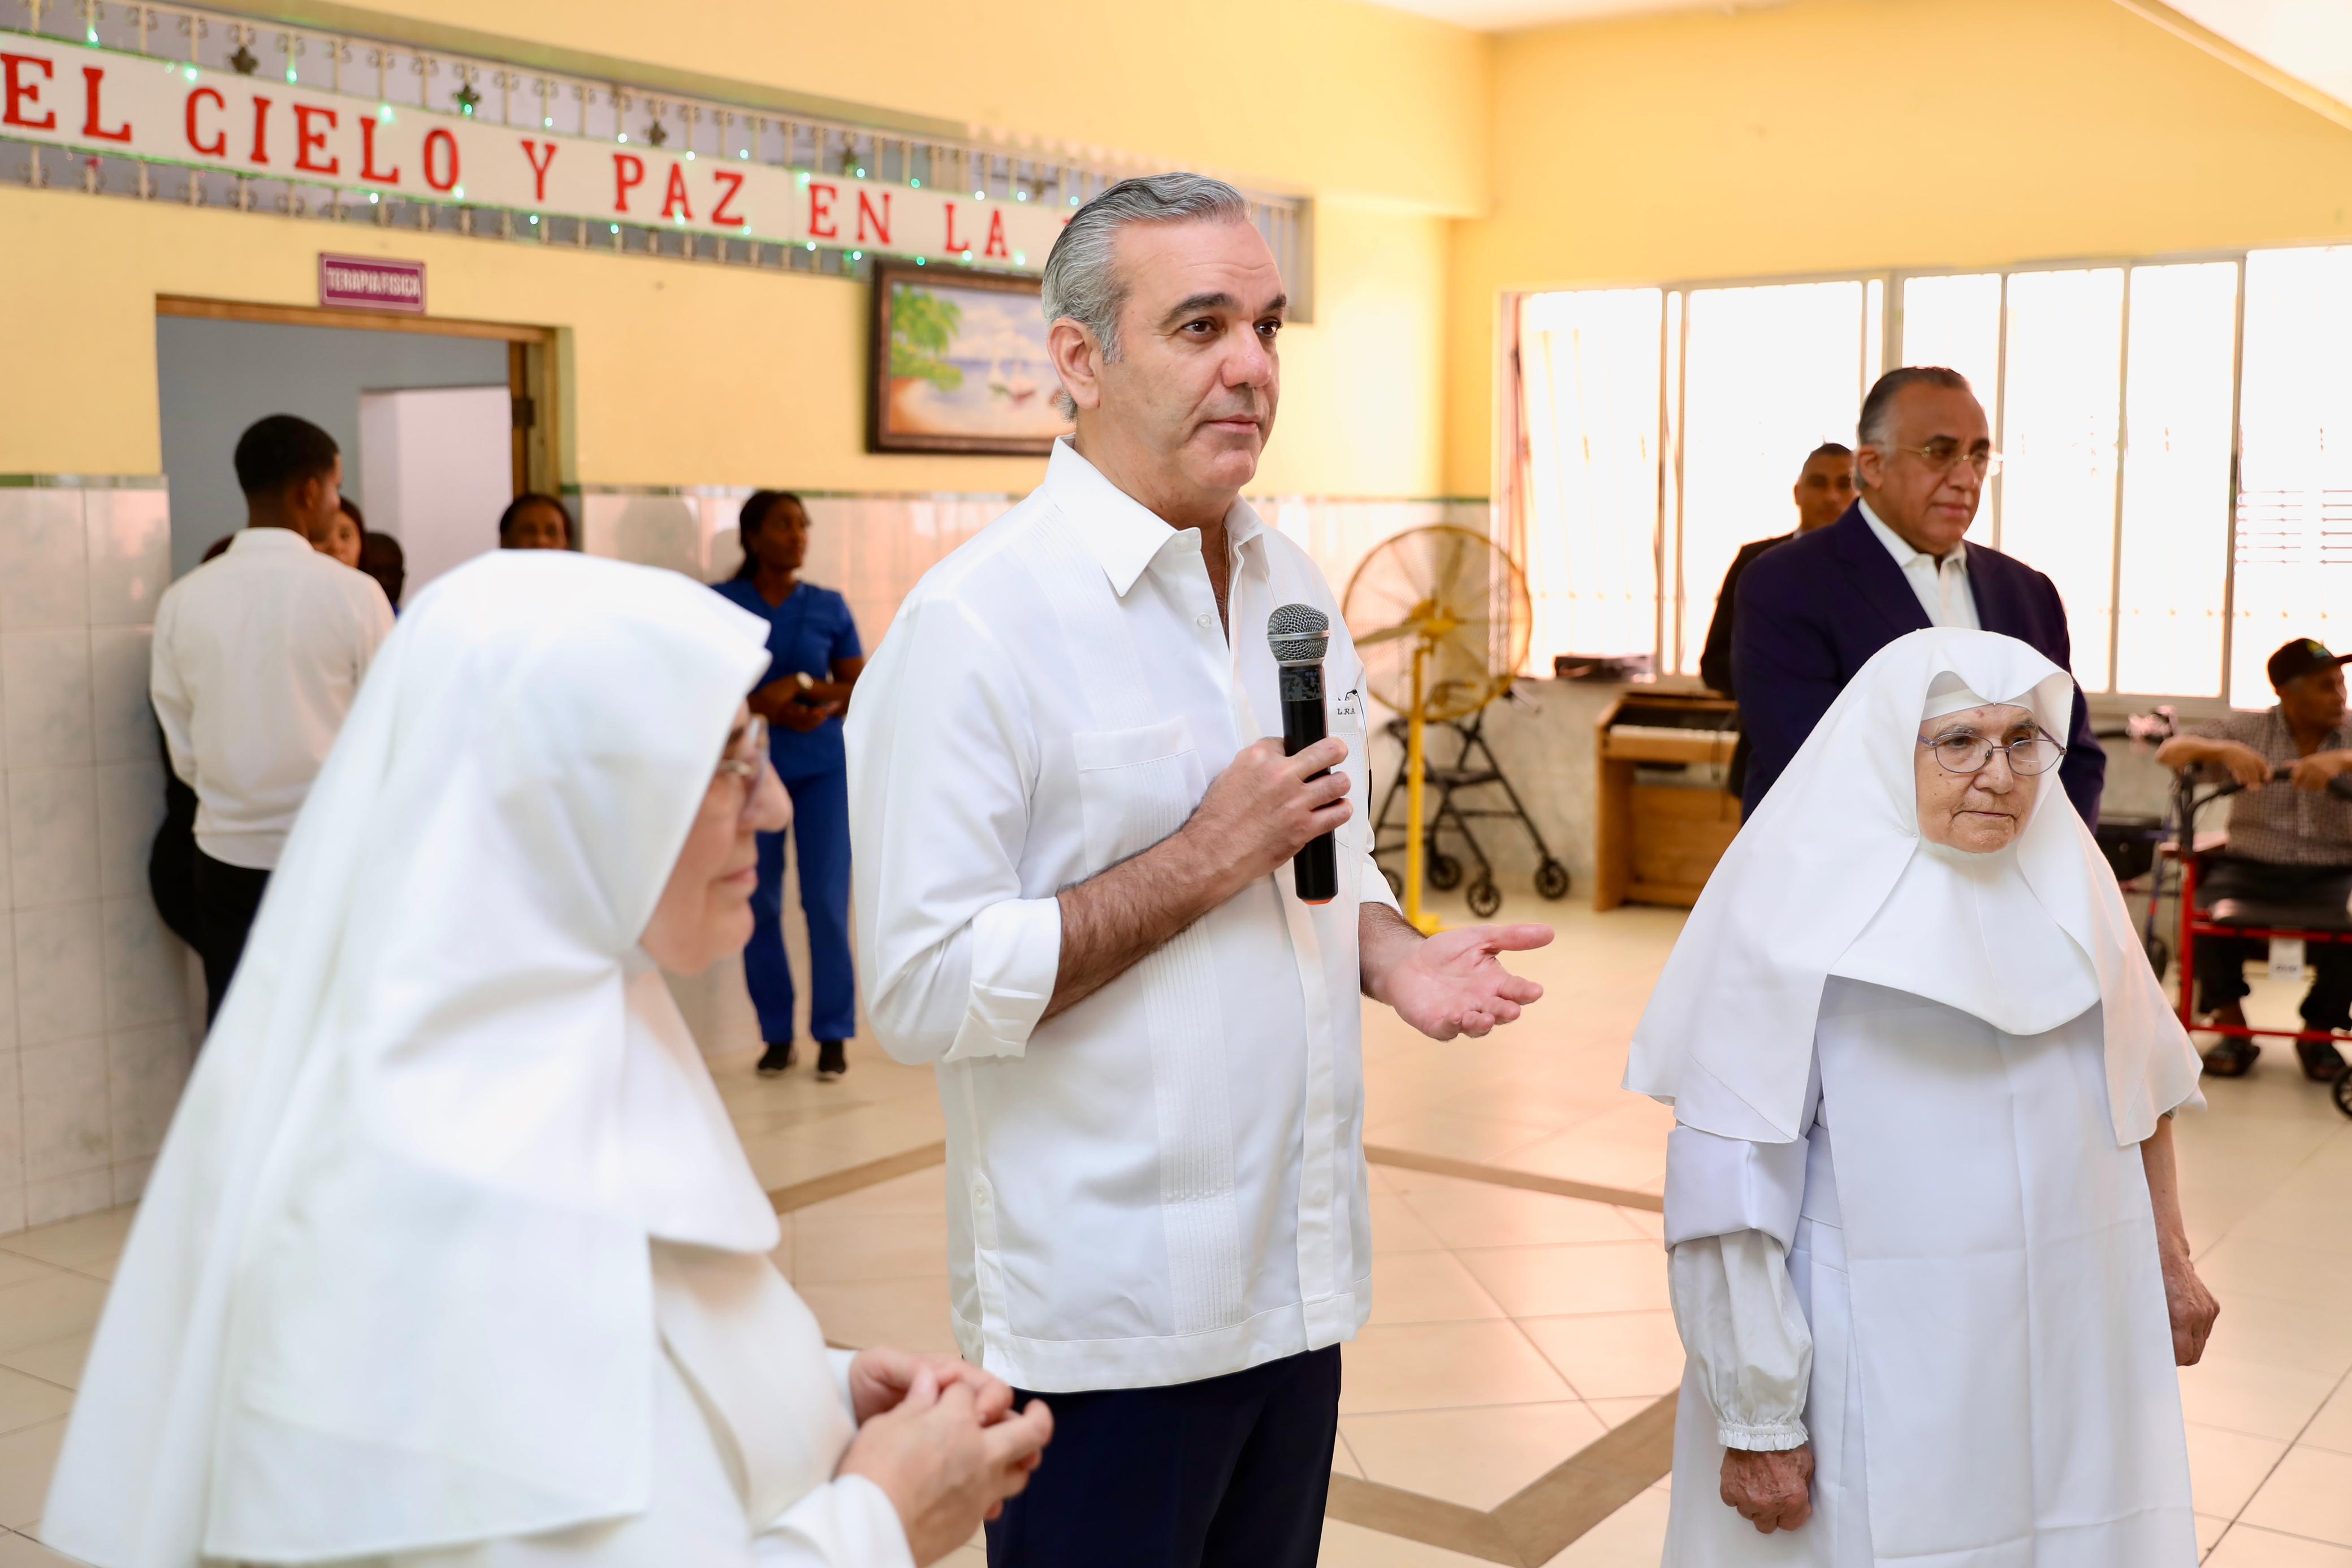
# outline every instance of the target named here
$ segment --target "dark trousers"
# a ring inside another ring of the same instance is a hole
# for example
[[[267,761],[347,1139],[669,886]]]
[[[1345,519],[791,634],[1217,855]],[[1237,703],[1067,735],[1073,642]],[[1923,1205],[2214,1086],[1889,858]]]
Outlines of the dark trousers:
[[[2352,868],[2284,865],[2217,855],[2199,879],[2198,900],[2201,908],[2225,898],[2328,907],[2340,916],[2352,892]],[[2300,1009],[2306,1024],[2313,1029],[2352,1029],[2352,943],[2314,943],[2305,949],[2316,977]],[[2242,971],[2246,963],[2268,950],[2262,939],[2200,937],[2196,943],[2195,964],[2200,1006],[2206,1012],[2241,1000],[2251,989]]]
[[[1054,1437],[1028,1486],[986,1530],[989,1568],[1313,1568],[1318,1554],[1336,1432],[1341,1375],[1340,1350],[1335,1345],[1220,1377],[1161,1387],[1045,1396],[1055,1419]]]
[[[271,872],[234,866],[214,859],[198,849],[194,853],[193,909],[196,932],[195,945],[204,967],[207,994],[207,1025],[215,1018],[241,958],[248,934],[268,883]]]
[[[838,768],[816,775],[782,780],[793,804],[793,832],[801,898],[810,939],[812,998],[810,1034],[816,1040],[847,1040],[856,1034],[856,981],[848,931],[851,863],[845,769]],[[795,990],[784,946],[782,925],[783,833],[758,835],[758,880],[751,902],[755,927],[744,956],[747,986],[766,1042],[784,1045],[793,1040]]]

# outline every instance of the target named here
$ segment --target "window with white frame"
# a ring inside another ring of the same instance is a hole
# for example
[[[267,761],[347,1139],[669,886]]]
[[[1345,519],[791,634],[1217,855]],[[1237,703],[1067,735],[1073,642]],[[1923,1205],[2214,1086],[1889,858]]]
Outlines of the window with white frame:
[[[1851,441],[1853,413],[1878,365],[1884,280],[1861,278],[1735,287],[1579,291],[1524,296],[1519,308],[1519,371],[1525,463],[1515,534],[1535,606],[1530,667],[1547,669],[1555,654],[1654,654],[1659,671],[1696,674],[1720,580],[1741,543],[1788,528],[1793,483],[1805,454],[1827,440]]]
[[[2255,253],[2246,259],[2247,291],[2239,428],[2242,459],[2232,524],[2230,694],[2236,706],[2258,706],[2268,701],[2263,665],[2269,653],[2290,637],[2305,634],[2337,647],[2352,617],[2352,247]]]
[[[1664,294],[1659,289],[1589,290],[1534,297],[1523,301],[1519,353],[1525,370],[1526,494],[1532,520],[1517,553],[1530,587],[1536,668],[1548,668],[1553,653],[1575,651],[1612,653],[1654,651],[1658,643],[1660,594],[1654,538],[1660,523],[1662,477],[1672,471],[1664,459],[1661,423]]]
[[[1794,481],[1805,455],[1828,440],[1851,442],[1853,413],[1876,370],[1869,359],[1868,308],[1874,283],[1834,281],[1764,287],[1693,290],[1685,304],[1681,438],[1683,460],[1680,519],[1669,561],[1680,612],[1660,649],[1659,668],[1696,674],[1722,578],[1742,543],[1788,529]]]
[[[1516,414],[1519,462],[1507,481],[1509,537],[1527,564],[1537,612],[1530,667],[1544,670],[1556,653],[1652,655],[1660,673],[1694,674],[1722,575],[1739,545],[1793,526],[1789,488],[1807,453],[1825,439],[1851,442],[1861,395],[1884,364],[1948,364],[1976,386],[2005,458],[1970,536],[2049,574],[2067,604],[2075,674],[2091,692],[2214,698],[2266,706],[2265,657],[2289,636],[2342,639],[2352,611],[2352,247],[2259,251],[2221,258],[1776,283],[1533,293],[1517,300]]]

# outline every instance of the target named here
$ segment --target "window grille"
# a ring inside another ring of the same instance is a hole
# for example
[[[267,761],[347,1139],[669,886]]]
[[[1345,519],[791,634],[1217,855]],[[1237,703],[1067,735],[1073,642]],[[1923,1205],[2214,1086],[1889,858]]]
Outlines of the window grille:
[[[1723,570],[1739,542],[1786,532],[1795,521],[1787,486],[1818,439],[1852,443],[1861,392],[1884,364],[1947,364],[1969,377],[2005,464],[1987,486],[1971,537],[2050,574],[2067,603],[2074,673],[2090,692],[2270,704],[2263,661],[2290,636],[2352,641],[2352,247],[2298,247],[2208,256],[2025,266],[1963,274],[1856,274],[1832,278],[1531,293],[1507,301],[1512,335],[1504,524],[1528,563],[1538,620],[1531,668],[1561,653],[1652,655],[1661,674],[1694,674]]]

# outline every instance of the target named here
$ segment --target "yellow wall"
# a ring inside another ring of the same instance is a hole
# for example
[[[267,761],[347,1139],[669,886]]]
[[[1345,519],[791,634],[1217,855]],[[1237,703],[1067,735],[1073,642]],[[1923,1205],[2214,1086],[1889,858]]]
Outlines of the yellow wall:
[[[1286,328],[1282,339],[1283,395],[1276,432],[1255,489],[1268,492],[1398,497],[1440,496],[1445,415],[1444,297],[1450,222],[1328,203],[1317,212],[1318,300],[1316,326]]]
[[[1496,300],[1505,289],[1596,282],[1648,282],[1872,267],[1918,267],[2151,253],[2334,238],[2352,235],[2352,134],[2108,0],[1797,0],[1777,10],[1684,15],[1558,28],[1499,39],[1494,59],[1492,213],[1454,225],[1448,341],[1448,484],[1453,493],[1485,495],[1491,486]]]
[[[1214,170],[1317,199],[1317,321],[1286,340],[1285,409],[1257,489],[1339,496],[1485,495],[1491,485],[1496,300],[1507,288],[2179,251],[2352,235],[2352,134],[2108,0],[1806,0],[1729,16],[1705,10],[1486,38],[1350,0],[1188,0],[1174,28],[1166,7],[1113,5],[1077,16],[1045,0],[903,0],[882,25],[856,7],[733,0],[655,15],[608,0],[394,0],[400,29],[461,28]],[[42,374],[0,378],[0,472],[151,473],[158,465],[151,315],[158,292],[307,304],[321,245],[426,259],[436,312],[561,327],[572,434],[566,477],[584,485],[783,482],[832,490],[1022,490],[1037,470],[1030,460],[867,456],[861,449],[866,291],[837,280],[737,271],[0,188],[0,297],[40,306],[12,311],[13,344]]]
[[[489,32],[1208,167],[1318,198],[1317,321],[1286,337],[1284,411],[1256,489],[1341,496],[1432,496],[1442,486],[1446,216],[1483,203],[1486,40],[1347,0],[1198,0],[1179,30],[1151,7],[1109,6],[1080,16],[1033,0],[995,0],[984,18],[969,5],[903,0],[887,11],[747,1],[654,13],[593,0],[411,0],[398,8],[409,20]],[[435,314],[559,327],[570,425],[565,477],[582,485],[786,483],[814,489],[1020,491],[1034,481],[1034,460],[870,455],[862,451],[868,290],[844,281],[229,213],[9,187],[0,193],[0,297],[12,299],[9,361],[40,372],[0,377],[0,473],[154,473],[160,466],[152,301],[163,293],[294,305],[314,303],[319,249],[424,258]]]
[[[1085,5],[1064,0],[898,0],[877,6],[828,0],[733,0],[653,8],[625,0],[381,0],[377,8],[424,23],[562,46],[698,72],[1277,182],[1301,191],[1405,202],[1449,214],[1478,211],[1485,198],[1484,105],[1488,43],[1483,37],[1357,0],[1117,0]]]

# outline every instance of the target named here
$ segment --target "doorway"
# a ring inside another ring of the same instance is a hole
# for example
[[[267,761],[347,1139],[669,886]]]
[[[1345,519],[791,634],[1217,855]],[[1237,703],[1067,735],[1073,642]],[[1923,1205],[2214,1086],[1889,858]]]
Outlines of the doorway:
[[[358,478],[369,527],[401,540],[410,593],[494,546],[496,538],[489,525],[526,485],[512,471],[509,392],[503,384],[364,390],[360,393]],[[352,488],[347,462],[346,490]]]
[[[540,328],[165,297],[157,300],[157,366],[163,468],[170,486],[173,577],[193,570],[214,542],[242,525],[246,512],[231,463],[236,440],[247,426],[268,413],[293,413],[326,429],[344,455],[343,493],[363,511],[368,529],[398,538],[408,559],[406,599],[441,572],[495,547],[498,513],[523,490],[556,491],[560,476],[552,331]]]

